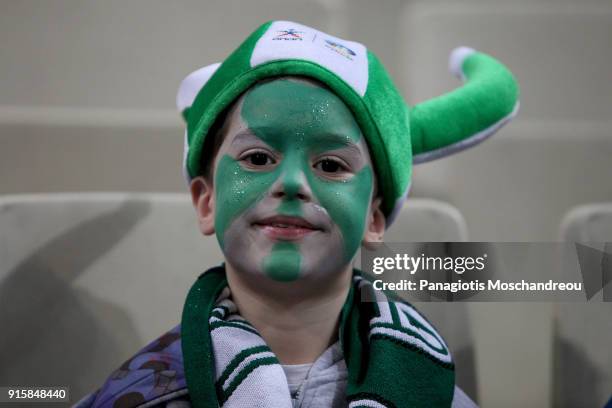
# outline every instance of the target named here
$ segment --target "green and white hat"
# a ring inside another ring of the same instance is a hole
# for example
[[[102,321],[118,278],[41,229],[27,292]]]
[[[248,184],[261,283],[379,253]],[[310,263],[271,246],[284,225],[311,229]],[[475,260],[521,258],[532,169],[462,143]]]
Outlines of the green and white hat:
[[[383,200],[382,204],[388,226],[400,209],[410,185],[412,163],[419,163],[446,156],[477,144],[490,136],[516,115],[518,108],[518,86],[511,72],[502,64],[490,56],[465,47],[455,49],[450,55],[450,71],[464,81],[464,85],[448,93],[411,107],[406,104],[383,66],[376,56],[362,44],[341,39],[297,23],[286,21],[274,21],[263,24],[255,31],[223,62],[204,67],[187,76],[180,85],[176,104],[186,122],[184,161],[184,173],[188,181],[201,174],[201,157],[205,138],[218,115],[246,90],[261,79],[275,76],[296,75],[314,78],[325,84],[344,101],[351,110],[365,137],[373,159]]]

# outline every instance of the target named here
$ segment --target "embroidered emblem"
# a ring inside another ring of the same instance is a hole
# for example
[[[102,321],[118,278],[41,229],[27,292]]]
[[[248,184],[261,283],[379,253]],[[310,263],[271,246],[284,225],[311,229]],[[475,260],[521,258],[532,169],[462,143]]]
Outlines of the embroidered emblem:
[[[277,30],[277,35],[271,40],[280,40],[297,41],[301,41],[303,40],[302,35],[304,33],[303,31],[299,31],[295,29],[289,28],[290,29],[282,30]]]
[[[354,60],[352,59],[357,55],[354,51],[347,47],[339,43],[329,40],[325,40],[325,47],[329,49],[350,60]]]

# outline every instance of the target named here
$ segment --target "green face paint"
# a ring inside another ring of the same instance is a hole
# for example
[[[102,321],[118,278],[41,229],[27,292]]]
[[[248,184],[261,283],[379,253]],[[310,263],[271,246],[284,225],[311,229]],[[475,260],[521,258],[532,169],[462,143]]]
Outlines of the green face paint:
[[[362,240],[372,191],[373,174],[361,132],[350,111],[336,95],[326,89],[306,83],[283,79],[260,84],[245,95],[240,116],[253,134],[278,155],[277,163],[265,169],[246,169],[235,156],[225,155],[219,160],[215,175],[216,194],[218,205],[215,220],[215,228],[222,248],[227,246],[226,237],[238,219],[264,205],[262,199],[269,197],[274,186],[282,185],[282,197],[274,199],[274,214],[303,217],[305,207],[316,204],[325,211],[330,223],[338,232],[320,236],[316,242],[275,241],[267,253],[260,256],[259,267],[271,278],[281,281],[296,280],[307,269],[322,268],[321,262],[339,266],[352,259]],[[319,160],[327,154],[350,157],[353,164],[347,177],[335,178],[316,170],[313,165],[314,159]],[[234,231],[232,237],[240,237],[240,231]],[[330,257],[338,258],[336,263],[330,261]],[[340,153],[349,150],[353,153]],[[335,249],[334,239],[338,241]]]
[[[215,226],[216,234],[222,249],[225,247],[224,237],[227,229],[234,218],[261,199],[263,195],[270,187],[279,174],[279,170],[267,173],[248,171],[242,167],[238,161],[228,155],[224,155],[219,162],[215,174],[215,181],[217,202],[223,203],[216,208],[215,219]]]
[[[301,261],[302,258],[297,245],[291,242],[280,242],[275,243],[270,254],[265,257],[263,261],[263,270],[273,279],[279,281],[288,282],[296,280],[299,276]]]

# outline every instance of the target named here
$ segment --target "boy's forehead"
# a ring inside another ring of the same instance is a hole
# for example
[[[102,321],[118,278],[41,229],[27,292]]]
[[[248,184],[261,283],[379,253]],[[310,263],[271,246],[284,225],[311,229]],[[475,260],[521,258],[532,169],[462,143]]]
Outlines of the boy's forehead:
[[[302,77],[281,77],[254,85],[234,103],[228,112],[222,129],[223,145],[237,145],[250,142],[263,133],[279,132],[284,137],[296,136],[301,140],[337,148],[348,147],[357,149],[369,159],[368,147],[359,127],[350,110],[339,97],[318,81]]]

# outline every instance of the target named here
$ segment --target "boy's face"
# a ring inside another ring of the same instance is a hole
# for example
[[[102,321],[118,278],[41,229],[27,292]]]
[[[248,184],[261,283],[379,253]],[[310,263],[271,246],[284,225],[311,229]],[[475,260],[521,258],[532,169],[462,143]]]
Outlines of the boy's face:
[[[374,171],[364,138],[350,111],[336,95],[313,82],[291,78],[282,78],[256,85],[240,98],[229,113],[223,129],[224,138],[213,164],[213,182],[194,195],[194,199],[204,199],[204,203],[196,201],[202,231],[206,234],[215,232],[227,261],[239,272],[263,275],[277,281],[292,281],[304,277],[324,276],[344,269],[350,263],[363,240],[374,241],[379,239],[384,229],[384,219],[379,209],[380,200],[373,200]]]

